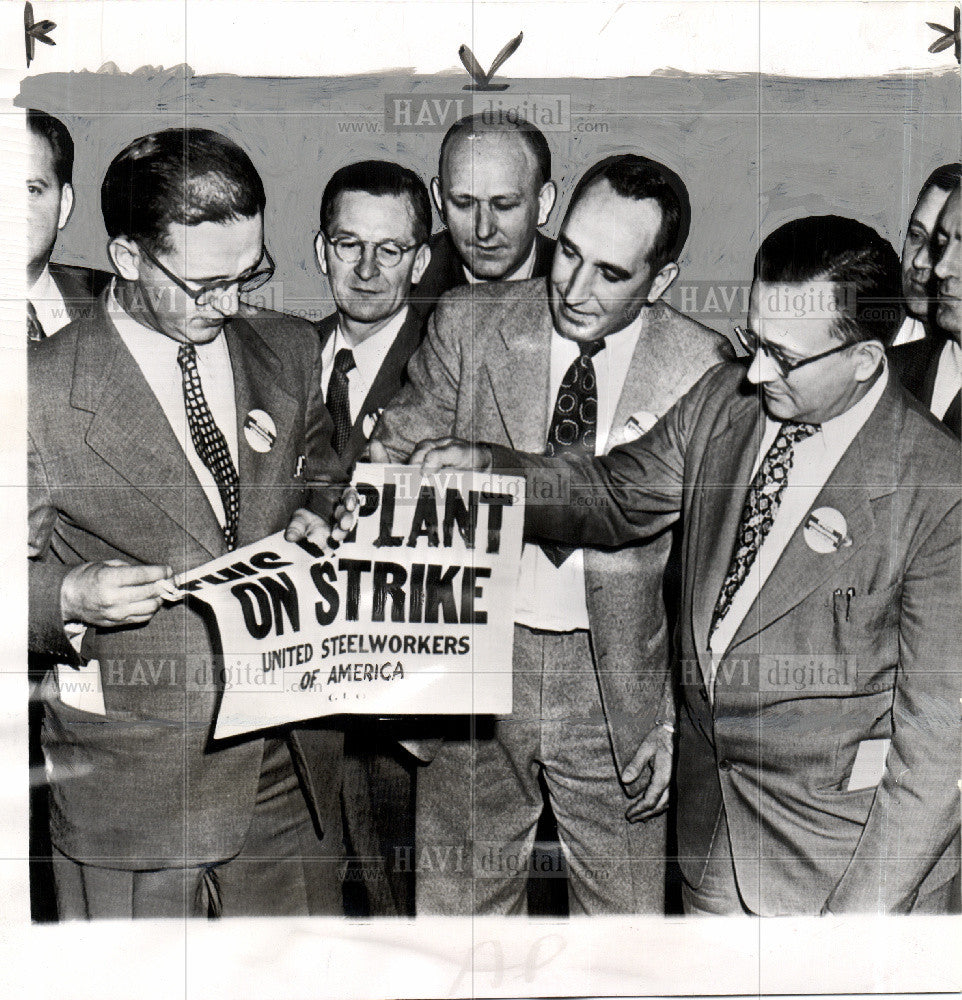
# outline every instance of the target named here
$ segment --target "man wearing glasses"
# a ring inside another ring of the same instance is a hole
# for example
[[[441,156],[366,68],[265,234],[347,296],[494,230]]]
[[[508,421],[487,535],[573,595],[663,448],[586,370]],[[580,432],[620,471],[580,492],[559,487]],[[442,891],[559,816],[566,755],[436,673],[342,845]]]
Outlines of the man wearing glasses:
[[[337,735],[321,726],[277,730],[224,745],[210,738],[220,683],[220,656],[230,668],[230,635],[215,643],[197,609],[181,601],[173,576],[286,527],[289,539],[308,536],[320,519],[307,508],[324,504],[315,484],[339,466],[329,446],[331,427],[320,394],[319,347],[310,324],[246,307],[240,296],[270,279],[273,269],[263,236],[264,188],[247,154],[223,135],[200,129],[172,129],[137,138],[111,162],[102,185],[102,207],[116,276],[92,314],[30,348],[30,646],[59,664],[45,675],[43,748],[51,781],[51,818],[58,914],[67,918],[341,913],[339,869],[343,854],[339,802],[341,745]]]
[[[421,341],[422,319],[409,304],[413,284],[419,282],[430,260],[431,207],[427,189],[416,173],[393,162],[369,160],[340,168],[326,184],[321,203],[321,229],[315,243],[318,262],[329,282],[337,311],[319,323],[322,369],[321,384],[333,424],[332,444],[346,468],[352,467],[363,450],[383,408],[390,403],[404,381],[407,362]],[[399,866],[397,858],[413,851],[415,760],[397,741],[399,726],[358,717],[346,733],[344,789],[346,827],[351,854],[360,859],[362,881],[368,898],[348,901],[364,915],[414,915],[412,866]]]
[[[567,461],[463,443],[425,442],[411,458],[429,470],[467,466],[524,471],[530,484],[525,537],[577,544],[615,545],[652,535],[683,519],[683,603],[679,626],[681,691],[677,749],[678,841],[686,911],[697,914],[776,914],[952,912],[952,878],[959,869],[959,698],[962,693],[962,601],[960,595],[959,443],[889,376],[884,354],[898,324],[899,261],[892,247],[868,226],[828,215],[789,222],[764,240],[756,258],[748,327],[740,336],[750,358],[748,372],[733,363],[713,368],[647,435],[595,460]],[[569,506],[538,501],[560,470],[571,487]]]

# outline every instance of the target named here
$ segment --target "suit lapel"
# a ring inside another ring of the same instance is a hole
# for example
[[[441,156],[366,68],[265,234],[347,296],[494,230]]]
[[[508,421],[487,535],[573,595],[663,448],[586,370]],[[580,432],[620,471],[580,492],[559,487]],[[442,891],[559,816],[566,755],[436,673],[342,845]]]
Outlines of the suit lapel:
[[[845,519],[851,544],[825,554],[814,551],[804,540],[805,515],[758,594],[732,640],[731,647],[754,636],[798,606],[827,578],[835,574],[867,544],[877,538],[877,527],[871,504],[872,499],[891,494],[897,486],[897,458],[892,445],[899,440],[902,421],[896,400],[900,390],[892,376],[875,409],[843,455],[810,509],[825,507],[839,511]]]
[[[219,524],[205,497],[201,504],[185,503],[185,495],[195,494],[204,497],[201,487],[156,397],[107,315],[101,302],[92,322],[85,324],[77,340],[71,405],[94,414],[86,435],[86,443],[123,478],[146,497],[213,557],[223,552],[223,538]]]
[[[538,295],[518,301],[518,308],[506,314],[498,330],[503,352],[485,356],[479,367],[484,368],[490,381],[494,401],[509,445],[519,450],[543,453],[547,435],[549,405],[550,364],[552,324],[544,282],[538,282]]]
[[[242,489],[240,516],[241,529],[259,524],[277,504],[276,491],[269,488],[249,489],[244,487],[270,487],[290,481],[294,473],[294,468],[285,468],[291,461],[289,443],[300,415],[297,403],[278,381],[280,362],[276,354],[246,319],[235,317],[225,327],[233,372],[236,409],[239,462],[238,473]],[[276,430],[276,439],[267,451],[257,451],[248,443],[244,428],[248,415],[255,410],[261,411],[269,416]]]
[[[698,475],[695,494],[698,499],[698,522],[692,527],[701,543],[695,547],[696,559],[692,592],[692,626],[696,649],[700,654],[708,649],[708,632],[714,607],[731,560],[742,512],[764,428],[764,416],[761,406],[752,398],[743,401],[732,415],[731,421],[706,447],[704,460]]]

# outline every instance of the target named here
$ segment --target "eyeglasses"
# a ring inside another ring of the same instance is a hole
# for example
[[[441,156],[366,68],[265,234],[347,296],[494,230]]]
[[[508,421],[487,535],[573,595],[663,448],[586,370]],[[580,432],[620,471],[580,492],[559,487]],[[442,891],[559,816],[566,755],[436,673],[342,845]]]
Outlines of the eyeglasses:
[[[262,254],[257,264],[252,268],[233,278],[202,280],[195,281],[179,277],[171,271],[144,247],[139,246],[141,253],[168,278],[197,303],[201,305],[201,299],[208,299],[237,287],[240,293],[247,293],[263,286],[273,277],[275,265],[266,247],[262,247]]]
[[[736,325],[734,331],[739,343],[753,359],[759,351],[769,358],[778,370],[781,377],[785,378],[798,369],[821,359],[841,352],[853,346],[851,343],[845,343],[821,353],[795,361],[788,360],[777,346],[771,345],[761,341],[757,334],[750,330]]]
[[[421,243],[407,245],[391,240],[376,243],[357,239],[353,237],[331,237],[325,234],[326,241],[333,249],[338,259],[347,264],[355,264],[362,259],[365,246],[370,246],[374,247],[374,256],[378,266],[389,269],[397,266],[407,253],[420,247]]]

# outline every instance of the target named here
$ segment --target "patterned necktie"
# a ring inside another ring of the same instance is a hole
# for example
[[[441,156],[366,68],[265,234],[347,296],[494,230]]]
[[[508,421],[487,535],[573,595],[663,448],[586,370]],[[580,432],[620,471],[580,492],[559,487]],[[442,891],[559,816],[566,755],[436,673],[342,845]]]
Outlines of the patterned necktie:
[[[808,437],[818,429],[818,425],[797,423],[789,421],[782,424],[778,434],[761,463],[750,485],[742,513],[731,562],[716,602],[709,631],[709,641],[718,624],[728,612],[735,595],[746,578],[760,548],[771,528],[783,494],[789,472],[793,464],[795,443]]]
[[[350,412],[348,373],[356,367],[352,351],[347,348],[341,348],[336,353],[328,386],[326,405],[333,422],[332,444],[338,455],[342,454],[347,444],[353,425]]]
[[[45,339],[46,333],[39,319],[35,308],[32,302],[27,300],[27,317],[28,339],[34,341],[39,341]]]
[[[224,436],[214,420],[204,396],[196,361],[196,347],[191,344],[182,344],[178,351],[177,360],[182,371],[184,396],[190,434],[195,450],[215,480],[223,504],[226,522],[222,529],[228,551],[236,547],[239,510],[239,479]]]
[[[597,380],[592,358],[605,347],[604,338],[595,341],[578,344],[580,352],[564,374],[559,389],[547,438],[545,455],[550,457],[559,456],[581,457],[594,454],[597,431]],[[553,564],[559,568],[575,548],[554,544],[543,544],[542,549]]]

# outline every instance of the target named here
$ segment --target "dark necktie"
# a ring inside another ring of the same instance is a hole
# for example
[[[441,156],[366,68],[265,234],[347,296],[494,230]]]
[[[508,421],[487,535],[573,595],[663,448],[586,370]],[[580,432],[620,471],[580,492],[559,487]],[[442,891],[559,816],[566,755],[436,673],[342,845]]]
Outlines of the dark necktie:
[[[750,485],[742,513],[731,562],[716,602],[709,631],[709,641],[719,622],[727,614],[735,595],[747,576],[760,548],[771,528],[782,498],[788,475],[793,464],[795,443],[808,437],[818,429],[818,425],[797,423],[789,421],[782,424],[778,434],[761,463]]]
[[[36,341],[45,339],[46,333],[38,318],[36,310],[32,302],[27,300],[27,320],[28,336],[29,340]]]
[[[332,444],[338,455],[342,454],[347,444],[353,425],[350,412],[348,373],[356,367],[352,351],[347,348],[341,348],[336,353],[328,386],[326,405],[333,422]]]
[[[949,428],[956,437],[962,437],[962,431],[960,431],[960,423],[962,423],[962,391],[956,393],[942,418],[942,422]]]
[[[594,454],[597,431],[597,380],[592,358],[605,347],[604,339],[578,344],[580,354],[570,365],[561,381],[548,433],[545,454],[550,457],[561,456],[580,457]],[[542,544],[543,552],[557,568],[570,556],[575,548],[554,544]]]
[[[176,358],[182,371],[184,396],[190,434],[195,450],[213,477],[223,504],[226,522],[222,529],[227,548],[231,550],[236,547],[239,510],[239,479],[225,437],[214,420],[204,396],[196,361],[196,350],[193,344],[182,344]]]

